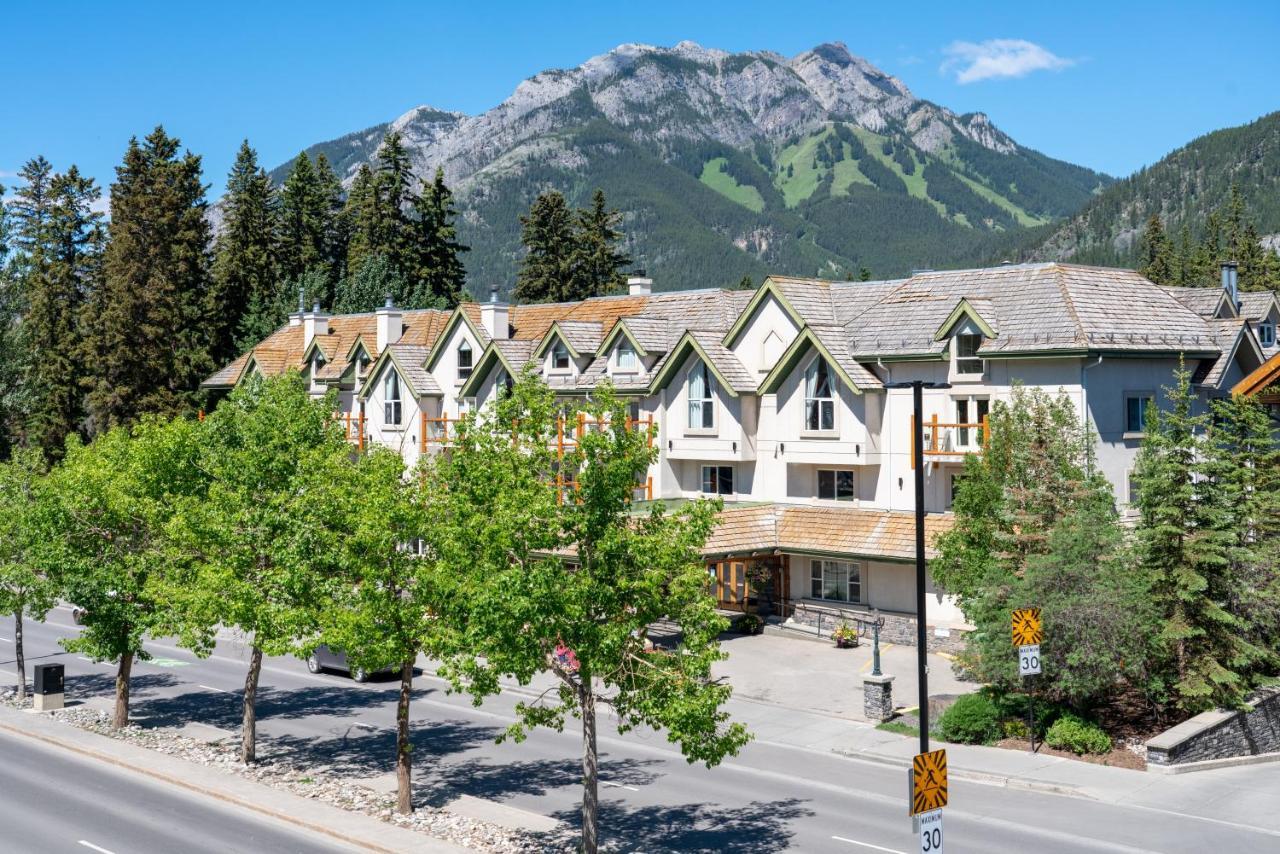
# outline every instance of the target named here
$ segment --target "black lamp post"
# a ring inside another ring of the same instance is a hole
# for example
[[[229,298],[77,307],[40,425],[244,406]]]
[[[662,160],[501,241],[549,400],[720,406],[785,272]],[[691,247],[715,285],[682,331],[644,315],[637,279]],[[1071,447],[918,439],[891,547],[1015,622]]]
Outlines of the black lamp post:
[[[920,742],[920,753],[929,752],[929,726],[927,670],[926,577],[924,515],[923,404],[923,389],[947,389],[951,387],[949,383],[937,383],[915,380],[885,385],[887,389],[902,389],[911,388],[913,393],[913,464],[915,472],[915,518],[917,630]]]

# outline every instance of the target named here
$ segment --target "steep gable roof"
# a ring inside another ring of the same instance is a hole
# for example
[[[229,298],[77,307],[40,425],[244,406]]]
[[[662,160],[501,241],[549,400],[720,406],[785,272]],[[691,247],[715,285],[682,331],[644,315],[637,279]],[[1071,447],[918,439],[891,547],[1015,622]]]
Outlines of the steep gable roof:
[[[783,382],[796,368],[810,350],[816,350],[833,368],[842,381],[856,393],[861,393],[864,389],[882,387],[883,383],[865,367],[850,356],[843,327],[829,326],[807,326],[803,328],[759,385],[757,391],[761,394],[775,393]]]
[[[708,365],[721,387],[732,397],[737,397],[741,392],[755,392],[755,384],[748,370],[743,366],[734,353],[724,346],[717,331],[687,330],[672,349],[661,368],[655,371],[650,387],[651,392],[663,387],[671,380],[676,371],[691,355],[695,355]]]
[[[1209,319],[1235,316],[1237,312],[1230,302],[1225,291],[1217,285],[1208,287],[1162,286],[1165,290],[1187,308],[1204,318]]]

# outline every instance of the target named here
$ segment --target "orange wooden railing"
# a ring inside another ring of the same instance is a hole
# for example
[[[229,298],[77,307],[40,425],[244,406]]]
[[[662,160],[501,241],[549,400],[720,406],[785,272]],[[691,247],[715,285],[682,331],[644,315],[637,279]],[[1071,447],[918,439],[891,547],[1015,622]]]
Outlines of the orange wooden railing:
[[[364,450],[365,444],[365,433],[366,419],[363,410],[355,413],[351,412],[340,412],[334,413],[335,420],[340,420],[343,425],[346,440],[357,445],[359,450]]]
[[[936,413],[922,424],[923,447],[922,456],[942,456],[978,453],[988,443],[990,434],[989,421],[985,418],[976,423],[940,422]],[[950,436],[959,436],[959,430],[973,430],[972,437],[978,440],[976,444],[948,442]],[[915,453],[915,418],[914,413],[911,417],[911,465],[914,469]]]

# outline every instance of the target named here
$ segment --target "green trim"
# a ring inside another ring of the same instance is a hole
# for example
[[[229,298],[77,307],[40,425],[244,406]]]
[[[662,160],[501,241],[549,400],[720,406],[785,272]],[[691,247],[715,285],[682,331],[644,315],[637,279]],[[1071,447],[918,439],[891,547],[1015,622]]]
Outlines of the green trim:
[[[464,322],[475,336],[478,342],[484,342],[489,339],[488,335],[481,332],[466,314],[461,305],[457,307],[429,352],[424,365],[428,371],[434,370],[435,365],[446,344],[459,322]]]
[[[681,367],[688,356],[685,350],[692,349],[709,368],[726,394],[734,398],[739,397],[738,393],[725,378],[690,332],[686,331],[674,346],[664,365],[651,380],[648,393],[653,394],[665,386],[672,375]]]
[[[516,378],[520,374],[511,365],[506,358],[492,341],[482,353],[480,358],[467,379],[456,394],[460,397],[474,396],[478,386],[483,382],[492,368],[492,362],[495,360],[500,363],[512,378]]]
[[[777,389],[807,353],[806,347],[810,346],[818,352],[846,385],[856,394],[863,394],[862,390],[852,380],[810,328],[806,326],[800,332],[770,372],[761,383],[757,393],[762,395],[776,392]]]
[[[349,348],[346,355],[348,361],[352,360],[354,354],[358,348],[364,349],[365,353],[368,354],[372,352],[363,340],[363,335],[357,335],[351,346]]]
[[[533,357],[539,359],[544,357],[553,337],[558,337],[568,350],[572,358],[577,359],[581,358],[581,354],[574,348],[565,335],[559,325],[559,321],[553,321],[547,332],[533,352]]]
[[[768,296],[772,295],[779,303],[798,329],[807,326],[800,314],[786,299],[772,276],[766,278],[725,335],[723,341],[724,347],[731,348],[739,336],[745,329],[754,313]]]
[[[934,341],[942,341],[954,326],[963,317],[967,317],[975,323],[986,337],[993,339],[999,336],[996,332],[980,315],[966,297],[962,297],[935,334]]]
[[[626,337],[634,348],[639,356],[646,357],[650,355],[644,348],[640,346],[630,329],[626,327],[626,319],[620,319],[605,337],[596,352],[597,358],[605,354],[620,334]]]
[[[368,378],[364,384],[359,395],[360,400],[367,401],[370,393],[377,385],[379,376],[389,362],[393,364],[405,386],[415,399],[423,397],[433,397],[438,395],[420,393],[413,386],[407,374],[404,366],[396,356],[392,348],[388,347],[378,358],[370,370]]]

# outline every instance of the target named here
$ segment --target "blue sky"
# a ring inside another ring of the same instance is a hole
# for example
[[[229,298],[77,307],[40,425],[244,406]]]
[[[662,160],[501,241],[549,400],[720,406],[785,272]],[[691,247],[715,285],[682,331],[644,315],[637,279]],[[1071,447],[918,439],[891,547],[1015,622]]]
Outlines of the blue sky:
[[[625,41],[671,45],[686,38],[727,50],[770,49],[790,56],[825,41],[838,41],[905,82],[915,94],[961,112],[982,111],[1018,141],[1047,154],[1122,176],[1204,132],[1244,122],[1280,108],[1280,2],[1177,3],[1071,2],[956,3],[904,2],[623,2],[273,3],[118,3],[23,1],[6,3],[0,59],[0,184],[33,155],[45,154],[59,170],[74,162],[107,186],[130,135],[143,135],[159,122],[204,158],[206,178],[218,192],[240,139],[247,136],[269,167],[286,160],[307,145],[395,117],[419,103],[476,114],[503,100],[519,81],[545,68],[569,67]]]

